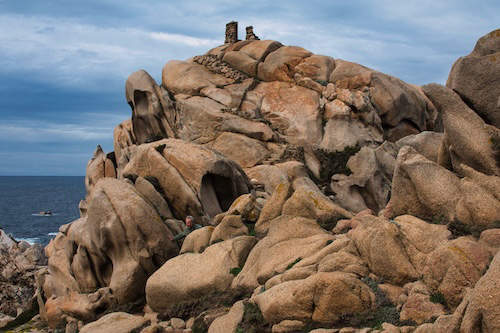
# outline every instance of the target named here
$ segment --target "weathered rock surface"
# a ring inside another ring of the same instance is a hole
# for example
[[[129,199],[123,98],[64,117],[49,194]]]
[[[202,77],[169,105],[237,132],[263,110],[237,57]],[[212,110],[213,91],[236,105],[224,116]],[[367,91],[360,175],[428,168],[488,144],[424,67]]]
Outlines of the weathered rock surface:
[[[134,139],[137,144],[141,144],[158,140],[162,138],[174,137],[174,133],[171,125],[173,109],[173,102],[170,98],[167,91],[160,88],[149,74],[145,70],[140,70],[130,75],[126,82],[125,89],[126,99],[132,110],[132,130]]]
[[[500,95],[500,29],[497,29],[480,38],[477,42],[473,50],[469,55],[459,58],[452,67],[447,81],[446,86],[458,93],[464,101],[474,109],[487,123],[500,128],[500,104],[498,98]]]
[[[234,276],[230,273],[231,269],[241,267],[256,241],[254,237],[248,236],[242,236],[209,246],[203,253],[186,253],[168,261],[148,279],[146,286],[146,294],[147,302],[154,311],[161,312],[166,310],[178,303],[191,302],[202,296],[206,296],[212,293],[225,291],[230,286]]]
[[[225,158],[213,151],[195,144],[176,139],[166,139],[149,144],[138,146],[123,170],[123,174],[137,175],[143,177],[154,177],[166,198],[175,217],[182,219],[187,215],[191,215],[197,218],[207,215],[212,217],[228,209],[234,200],[242,194],[249,192],[250,184],[243,170],[234,162]]]
[[[270,222],[269,232],[265,238],[257,243],[250,253],[241,272],[236,277],[232,283],[232,289],[240,289],[253,290],[258,286],[264,284],[267,280],[276,275],[285,271],[287,266],[302,258],[305,258],[315,253],[326,245],[327,241],[333,238],[313,220],[300,217],[283,215]]]
[[[387,220],[383,218],[367,215],[356,217],[359,225],[348,234],[354,241],[362,259],[366,262],[371,271],[391,283],[398,285],[417,280],[425,264],[427,256],[444,241],[450,237],[450,232],[443,226],[429,224],[412,216],[402,216],[392,220]]]
[[[497,254],[491,263],[488,270],[476,284],[470,296],[469,302],[462,321],[461,328],[462,331],[468,331],[481,330],[485,332],[494,332],[500,330],[500,290],[499,286],[500,280],[500,255]]]
[[[0,324],[0,329],[4,326],[18,318],[17,323],[21,324],[31,319],[38,312],[36,300],[34,296],[36,288],[35,283],[35,279],[36,271],[46,264],[47,260],[43,252],[42,248],[39,244],[31,245],[23,241],[18,242],[5,233],[1,228],[0,230],[0,318],[2,318],[2,324]],[[20,316],[24,314],[23,320]]]
[[[142,328],[148,325],[148,321],[144,318],[140,316],[133,315],[123,312],[114,312],[104,316],[100,319],[92,323],[86,325],[81,328],[80,333],[97,333],[118,332],[129,333],[138,332]]]
[[[109,154],[105,154],[100,145],[98,145],[94,153],[93,157],[89,161],[87,165],[85,180],[87,195],[90,195],[96,183],[102,178],[106,177],[117,178],[116,167],[116,163],[113,153]]]
[[[455,309],[461,301],[465,292],[465,288],[473,288],[476,283],[486,271],[491,259],[490,253],[485,247],[469,238],[461,237],[442,245],[434,250],[428,257],[425,267],[422,271],[423,279],[427,286],[434,292],[440,292],[444,297],[448,306]]]
[[[435,84],[430,84],[422,87],[424,92],[432,101],[435,106],[442,114],[444,131],[445,135],[443,140],[454,170],[459,172],[460,168],[460,164],[464,164],[474,169],[487,175],[500,176],[500,167],[495,157],[494,140],[500,137],[500,129],[485,123],[474,110],[470,109],[460,98],[456,93],[445,87]]]
[[[244,310],[244,306],[243,301],[238,301],[232,306],[230,310],[227,314],[217,318],[213,321],[208,330],[209,333],[216,333],[235,332],[238,325],[243,318]]]
[[[352,172],[350,175],[341,174],[337,174],[332,177],[330,185],[332,191],[335,193],[334,200],[342,206],[356,213],[360,212],[368,208],[377,213],[385,207],[390,197],[391,184],[395,162],[395,158],[397,153],[395,148],[391,143],[387,142],[375,149],[367,147],[364,147],[349,159],[346,165],[348,169]]]
[[[392,217],[404,214],[409,214],[442,224],[453,222],[463,226],[471,231],[478,231],[495,227],[496,223],[500,218],[500,202],[495,195],[500,188],[496,188],[491,192],[491,187],[495,187],[494,183],[487,187],[483,187],[467,177],[461,179],[452,172],[427,159],[412,148],[407,146],[401,149],[398,155],[396,168],[394,173],[391,198],[384,212],[385,216]]]
[[[334,323],[343,315],[358,313],[369,309],[374,305],[375,297],[369,288],[354,276],[346,273],[334,272],[330,273],[318,273],[303,280],[290,281],[282,283],[256,296],[255,301],[259,306],[266,321],[272,323],[278,323],[284,319],[303,320],[311,320],[323,323]]]
[[[179,249],[176,243],[169,240],[173,233],[162,219],[153,205],[140,194],[133,185],[116,179],[106,178],[99,181],[90,196],[87,216],[61,228],[61,232],[47,246],[46,253],[49,258],[48,271],[43,283],[45,299],[65,297],[73,293],[91,293],[102,287],[109,287],[119,304],[126,304],[142,298],[147,278],[168,259],[178,254]]]

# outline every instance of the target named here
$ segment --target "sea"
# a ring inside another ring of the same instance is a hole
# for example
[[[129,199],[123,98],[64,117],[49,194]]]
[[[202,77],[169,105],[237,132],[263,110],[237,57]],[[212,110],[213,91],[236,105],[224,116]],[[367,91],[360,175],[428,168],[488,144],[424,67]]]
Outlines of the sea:
[[[61,225],[68,223],[79,218],[78,204],[85,196],[84,176],[0,176],[0,229],[11,235],[17,240],[24,240],[32,244],[39,243],[45,246],[57,233]],[[53,214],[49,216],[40,215],[40,212],[50,210]]]

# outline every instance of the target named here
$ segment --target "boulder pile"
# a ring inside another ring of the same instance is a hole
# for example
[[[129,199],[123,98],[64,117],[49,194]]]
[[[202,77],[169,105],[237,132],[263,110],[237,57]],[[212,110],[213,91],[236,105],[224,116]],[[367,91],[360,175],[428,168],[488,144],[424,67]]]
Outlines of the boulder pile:
[[[114,152],[105,154],[99,146],[88,165],[86,179],[87,196],[80,204],[81,218],[63,227],[47,247],[48,267],[38,274],[40,314],[52,329],[65,327],[67,332],[108,332],[111,327],[127,332],[500,332],[500,105],[498,101],[500,81],[500,29],[481,38],[471,54],[456,61],[446,86],[435,84],[416,86],[363,66],[271,40],[247,40],[224,44],[185,61],[169,61],[163,69],[161,85],[143,70],[131,74],[126,83],[126,97],[133,115],[114,129]],[[200,227],[179,241],[174,237],[187,229],[183,221],[189,214]]]
[[[17,241],[0,229],[0,331],[4,328],[16,326],[23,323],[38,313],[38,305],[35,279],[37,271],[47,264],[47,259],[43,252],[43,248],[39,244],[31,245],[25,241]]]

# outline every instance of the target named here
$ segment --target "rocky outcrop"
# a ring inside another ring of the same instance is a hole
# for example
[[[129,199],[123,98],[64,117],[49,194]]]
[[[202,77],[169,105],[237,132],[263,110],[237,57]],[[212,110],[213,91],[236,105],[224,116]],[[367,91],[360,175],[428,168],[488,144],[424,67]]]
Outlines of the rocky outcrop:
[[[142,298],[147,278],[168,259],[178,254],[178,244],[168,239],[175,234],[163,221],[154,205],[137,190],[133,184],[107,177],[98,182],[89,199],[87,215],[68,225],[61,227],[60,232],[46,248],[46,253],[49,258],[48,271],[43,280],[44,297],[48,300],[54,299],[57,308],[57,299],[74,294],[92,293],[100,288],[109,287],[118,304],[126,304]],[[58,311],[53,311],[57,318],[49,318],[55,327],[64,319],[57,316]],[[100,312],[105,309],[97,308]]]
[[[150,75],[142,69],[129,76],[126,82],[125,89],[126,99],[132,110],[132,131],[134,135],[135,143],[140,144],[150,142],[163,138],[176,137],[172,127],[174,114],[173,112],[174,108],[173,101],[170,99],[168,91],[158,86]]]
[[[38,306],[35,295],[36,287],[35,285],[36,271],[46,264],[47,259],[44,254],[42,248],[39,244],[31,245],[23,241],[19,242],[12,238],[0,228],[0,331],[4,326],[19,325],[30,320],[38,311]]]
[[[410,332],[418,325],[417,331],[495,331],[497,302],[486,296],[493,291],[498,256],[500,209],[499,134],[489,93],[464,85],[476,62],[482,65],[497,49],[495,33],[479,41],[469,60],[459,60],[450,74],[449,89],[435,84],[418,87],[355,63],[316,54],[302,48],[252,37],[240,42],[232,22],[227,43],[185,61],[170,60],[164,67],[160,86],[143,70],[133,73],[126,82],[126,99],[132,109],[132,118],[114,128],[114,155],[98,149],[87,167],[87,197],[81,204],[81,218],[67,225],[47,247],[48,268],[38,274],[41,315],[54,328],[103,331],[122,326],[122,330],[150,332],[188,329],[213,332],[254,330],[280,332],[326,327],[348,333],[362,327],[382,327],[384,332]],[[189,233],[182,221],[190,214],[201,227]],[[473,76],[484,84],[496,79],[493,74]],[[135,315],[116,312],[102,317],[105,313],[129,308]],[[184,240],[172,240],[180,231],[187,235]]]
[[[497,29],[482,37],[478,40],[472,52],[468,55],[460,58],[453,64],[447,81],[446,86],[458,93],[463,100],[478,113],[485,122],[494,126],[500,129],[500,106],[498,98],[500,95],[500,29]]]
[[[105,154],[100,145],[98,145],[94,153],[93,157],[89,161],[87,165],[85,180],[87,195],[90,195],[95,185],[101,179],[105,177],[115,178],[117,177],[116,168],[116,161],[114,153]]]
[[[123,175],[137,176],[153,178],[159,191],[163,194],[175,217],[182,219],[188,214],[200,219],[204,216],[212,217],[228,209],[236,198],[245,193],[249,192],[251,186],[246,175],[240,167],[232,161],[211,150],[195,144],[176,139],[167,139],[148,144],[140,145],[132,152],[128,163],[123,169]]]

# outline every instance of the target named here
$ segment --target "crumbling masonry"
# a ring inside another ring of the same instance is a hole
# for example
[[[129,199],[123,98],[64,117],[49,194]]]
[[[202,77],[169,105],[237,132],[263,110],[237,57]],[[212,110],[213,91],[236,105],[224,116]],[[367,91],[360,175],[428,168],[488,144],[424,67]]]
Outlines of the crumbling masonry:
[[[232,21],[226,24],[225,40],[225,43],[236,43],[238,40],[238,22],[234,21]]]
[[[232,21],[226,24],[225,39],[225,44],[230,43],[236,43],[238,40],[238,22],[234,21]],[[246,40],[259,40],[259,37],[254,34],[253,30],[253,26],[247,26],[246,29]]]

